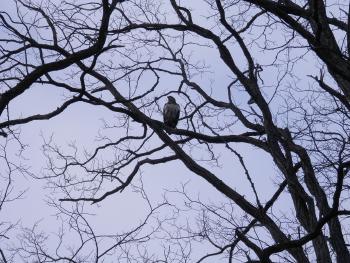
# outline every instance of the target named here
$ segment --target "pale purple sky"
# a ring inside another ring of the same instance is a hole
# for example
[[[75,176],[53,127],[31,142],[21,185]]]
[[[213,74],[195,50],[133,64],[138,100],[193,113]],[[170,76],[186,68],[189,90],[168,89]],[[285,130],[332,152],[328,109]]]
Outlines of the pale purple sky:
[[[96,135],[103,125],[102,119],[112,121],[114,115],[108,111],[99,107],[87,106],[79,103],[66,110],[63,114],[48,121],[39,121],[21,126],[21,140],[29,146],[23,155],[29,159],[24,161],[33,173],[39,176],[46,164],[46,160],[41,151],[41,146],[43,142],[41,135],[46,138],[53,134],[55,143],[64,148],[69,143],[73,141],[82,148],[91,149],[96,143]],[[54,215],[55,210],[47,205],[45,201],[49,197],[57,199],[64,196],[60,194],[52,195],[50,189],[45,188],[45,181],[26,177],[16,176],[14,186],[16,190],[28,189],[23,198],[5,206],[0,215],[0,220],[14,222],[20,219],[20,226],[29,227],[40,220],[39,228],[49,234],[56,233],[59,226]],[[165,189],[171,190],[177,188],[186,182],[189,194],[195,198],[199,195],[202,199],[215,203],[225,202],[225,198],[206,182],[186,169],[182,163],[176,162],[156,166],[146,165],[142,170],[142,178],[146,191],[152,200],[156,203],[161,199]],[[130,188],[120,194],[115,194],[97,205],[86,204],[87,211],[97,214],[90,219],[97,232],[107,233],[112,229],[116,231],[124,230],[131,225],[136,225],[145,214],[145,203]],[[270,198],[276,188],[274,184],[277,172],[273,165],[269,156],[261,151],[244,144],[233,145],[244,157],[261,199],[265,201]],[[10,104],[11,116],[25,116],[31,113],[45,111],[56,107],[56,103],[60,102],[62,98],[62,92],[37,86]],[[204,86],[209,86],[212,79],[213,96],[220,98],[227,96],[225,88],[229,82],[228,71],[222,62],[218,62],[220,57],[217,50],[199,49],[193,50],[194,57],[205,60],[206,64],[210,65],[213,72],[197,80]],[[226,156],[222,146],[216,146],[215,151],[222,152],[219,168],[211,167],[211,171],[254,203],[254,198],[249,184],[237,159],[233,160],[231,156]],[[290,213],[289,198],[284,195],[276,205],[274,209],[281,209],[286,213]],[[301,67],[295,70],[296,74],[303,75],[306,68],[309,73],[314,63],[306,61],[300,62]],[[256,61],[267,64],[273,61],[269,54],[255,54]],[[267,69],[262,73],[267,86],[270,78],[268,74],[276,74],[276,69]],[[14,142],[9,144],[9,155],[16,160],[15,154],[18,150]],[[0,9],[12,11],[13,1],[3,1]],[[16,237],[20,229],[11,232],[11,242],[17,243]],[[236,100],[245,104],[249,97],[240,95]],[[175,195],[168,196],[181,205],[182,201]],[[51,238],[46,245],[55,246],[55,238]],[[154,117],[160,121],[162,116],[158,112]],[[164,84],[173,82],[164,78]],[[271,36],[277,41],[278,33]],[[266,93],[273,92],[273,87]],[[301,86],[307,84],[301,82]],[[180,121],[179,127],[183,126]],[[193,2],[196,8],[199,7]],[[0,141],[5,140],[0,137]]]

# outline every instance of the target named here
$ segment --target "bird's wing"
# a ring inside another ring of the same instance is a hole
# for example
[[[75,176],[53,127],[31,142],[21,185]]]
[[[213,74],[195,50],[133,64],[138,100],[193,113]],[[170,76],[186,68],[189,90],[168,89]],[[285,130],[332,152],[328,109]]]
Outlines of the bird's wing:
[[[174,106],[171,109],[171,118],[172,124],[174,127],[175,128],[178,122],[180,113],[180,106],[177,104],[171,106]]]
[[[175,116],[176,120],[178,120],[180,115],[180,107],[177,103],[176,105],[176,109],[175,107],[176,111]]]
[[[163,117],[164,121],[168,118],[169,112],[169,105],[167,102],[164,106],[163,111]]]

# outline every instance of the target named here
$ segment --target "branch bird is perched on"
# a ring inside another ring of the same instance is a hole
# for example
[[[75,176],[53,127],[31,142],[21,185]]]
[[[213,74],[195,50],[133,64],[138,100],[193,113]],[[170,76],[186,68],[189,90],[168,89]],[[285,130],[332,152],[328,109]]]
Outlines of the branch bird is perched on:
[[[168,96],[168,101],[164,106],[163,112],[164,124],[172,128],[175,128],[178,122],[180,113],[180,107],[178,103],[177,105],[175,98],[171,96]]]

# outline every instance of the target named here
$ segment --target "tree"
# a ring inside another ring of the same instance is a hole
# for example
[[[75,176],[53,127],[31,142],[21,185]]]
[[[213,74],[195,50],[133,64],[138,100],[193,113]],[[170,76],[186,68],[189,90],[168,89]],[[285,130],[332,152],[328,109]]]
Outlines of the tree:
[[[82,155],[74,144],[70,153],[65,152],[51,140],[45,140],[43,150],[48,159],[48,173],[41,176],[58,195],[52,199],[52,205],[71,219],[69,224],[81,237],[81,246],[68,256],[52,255],[44,248],[44,240],[33,228],[24,233],[25,244],[16,250],[29,260],[37,256],[42,261],[82,262],[103,260],[113,252],[122,261],[182,262],[220,259],[224,262],[248,261],[271,262],[350,262],[348,239],[349,140],[350,80],[349,49],[349,6],[339,1],[205,0],[198,3],[184,3],[174,0],[160,2],[111,0],[62,2],[16,0],[16,11],[1,11],[1,87],[0,108],[3,142],[16,137],[13,128],[39,120],[49,120],[61,114],[73,105],[82,103],[107,110],[116,115],[116,119],[105,121],[106,134],[101,134],[97,146]],[[159,216],[152,231],[140,238],[143,222],[134,231],[114,236],[115,244],[101,252],[102,241],[112,237],[96,235],[84,217],[84,203],[101,204],[111,195],[120,195],[141,177],[140,170],[170,162],[181,164],[223,196],[221,201],[213,204],[194,198],[186,187],[170,192],[180,194],[194,219],[199,214],[196,224],[187,223],[184,228],[177,223],[181,209],[170,202],[166,195],[160,204],[152,205],[143,187],[134,186],[149,204],[149,216],[156,216],[158,207],[167,206],[173,213],[167,217]],[[63,94],[64,101],[49,112],[18,114],[10,105],[19,99],[25,99],[28,91],[39,87],[58,90]],[[160,121],[162,105],[169,94],[175,96],[182,108],[179,124],[176,129],[166,126]],[[261,175],[253,159],[266,158],[272,165],[269,171],[272,180],[262,186],[254,183]],[[136,243],[151,239],[156,240],[158,254],[147,254],[148,248],[135,249]],[[247,178],[251,188],[247,193],[237,190],[239,183]],[[223,171],[234,164],[234,175],[226,176]],[[274,193],[267,194],[264,188],[273,189],[273,182],[278,183]],[[194,244],[204,244],[205,250],[196,250]],[[88,239],[96,244],[91,251]],[[65,207],[73,203],[71,211]],[[60,235],[60,245],[64,236]]]

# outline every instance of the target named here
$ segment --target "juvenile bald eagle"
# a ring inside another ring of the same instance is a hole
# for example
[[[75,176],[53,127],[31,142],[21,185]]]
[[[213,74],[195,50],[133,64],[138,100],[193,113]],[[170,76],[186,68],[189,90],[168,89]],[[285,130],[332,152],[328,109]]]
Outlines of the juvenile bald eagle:
[[[164,124],[172,128],[175,128],[178,122],[180,113],[180,107],[178,103],[177,105],[175,98],[171,96],[168,96],[168,102],[164,105],[163,114]]]

